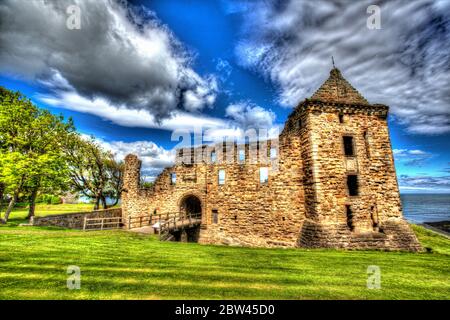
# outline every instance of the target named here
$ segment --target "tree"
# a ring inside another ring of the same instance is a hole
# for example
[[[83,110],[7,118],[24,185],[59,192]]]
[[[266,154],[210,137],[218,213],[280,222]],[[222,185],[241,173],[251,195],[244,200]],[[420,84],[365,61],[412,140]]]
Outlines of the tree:
[[[77,134],[73,134],[68,140],[66,144],[66,153],[68,157],[72,188],[86,197],[94,200],[94,211],[100,208],[100,203],[105,210],[108,207],[107,202],[107,198],[115,199],[114,205],[119,202],[122,187],[123,173],[123,164],[115,160],[114,156],[111,152],[103,150],[93,137],[87,139]]]
[[[69,135],[75,130],[71,118],[65,123],[62,116],[56,116],[45,110],[39,109],[21,94],[12,92],[0,86],[0,181],[5,187],[5,191],[13,195],[5,213],[4,222],[6,222],[16,202],[20,192],[28,192],[30,204],[28,216],[31,220],[34,216],[36,194],[41,190],[46,192],[64,190],[68,184],[68,169],[63,150],[63,143]]]

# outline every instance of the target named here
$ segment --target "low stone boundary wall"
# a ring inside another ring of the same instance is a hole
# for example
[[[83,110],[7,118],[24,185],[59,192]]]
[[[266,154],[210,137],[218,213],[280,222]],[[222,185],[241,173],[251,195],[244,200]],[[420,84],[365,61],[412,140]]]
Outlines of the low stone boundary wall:
[[[110,208],[112,209],[99,210],[88,212],[67,213],[65,214],[51,215],[43,217],[35,217],[33,224],[35,226],[53,226],[66,228],[77,229],[83,229],[84,219],[87,218],[97,218],[122,217],[122,208]]]

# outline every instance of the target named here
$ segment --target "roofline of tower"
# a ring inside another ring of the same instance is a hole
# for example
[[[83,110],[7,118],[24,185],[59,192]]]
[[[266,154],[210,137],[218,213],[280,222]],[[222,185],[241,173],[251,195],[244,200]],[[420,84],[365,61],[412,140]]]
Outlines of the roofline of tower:
[[[347,102],[331,101],[327,101],[316,99],[306,98],[298,104],[296,108],[295,107],[293,112],[294,112],[299,108],[304,106],[315,105],[326,106],[347,107],[354,107],[362,109],[367,108],[377,108],[381,110],[383,109],[385,110],[389,110],[389,106],[382,104],[377,103],[373,104],[367,103],[351,103]]]

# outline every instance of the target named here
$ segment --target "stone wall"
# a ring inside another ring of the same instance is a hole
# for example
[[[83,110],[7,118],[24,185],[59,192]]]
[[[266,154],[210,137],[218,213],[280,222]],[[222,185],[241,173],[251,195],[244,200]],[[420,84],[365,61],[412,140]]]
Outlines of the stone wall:
[[[120,217],[122,216],[122,208],[112,208],[110,209],[93,211],[91,212],[83,212],[52,215],[41,217],[35,217],[33,224],[35,226],[53,226],[65,228],[76,229],[83,229],[84,220],[85,218]]]

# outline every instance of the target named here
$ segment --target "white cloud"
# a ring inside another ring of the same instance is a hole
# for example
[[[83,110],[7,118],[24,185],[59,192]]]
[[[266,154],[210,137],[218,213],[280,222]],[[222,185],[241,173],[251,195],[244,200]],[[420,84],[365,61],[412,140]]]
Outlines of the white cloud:
[[[49,105],[95,115],[103,119],[108,120],[116,124],[127,127],[134,127],[151,128],[169,130],[179,130],[181,129],[191,131],[196,127],[209,128],[223,127],[227,123],[221,119],[209,117],[197,114],[192,114],[181,111],[174,111],[170,117],[157,121],[155,117],[147,110],[137,109],[130,109],[123,105],[119,106],[113,105],[104,98],[95,98],[91,100],[72,91],[65,91],[58,94],[58,96],[50,95],[37,95],[37,99]]]
[[[247,4],[239,8],[246,8],[241,39],[236,41],[235,53],[242,66],[258,70],[280,88],[279,101],[290,108],[305,98],[310,97],[326,78],[331,67],[331,55],[335,58],[336,63],[348,80],[372,103],[384,103],[391,106],[391,111],[397,121],[406,126],[409,132],[419,134],[441,134],[450,132],[450,18],[448,14],[449,2],[445,0],[392,1],[382,2],[367,0],[362,1],[300,0],[257,2],[244,0],[235,2]],[[371,30],[366,27],[367,7],[377,3],[381,8],[381,30]]]
[[[251,128],[258,129],[268,129],[272,127],[276,116],[271,110],[267,110],[259,106],[246,102],[240,102],[233,104],[229,105],[226,109],[226,115],[232,119],[243,129]]]
[[[142,162],[141,174],[146,180],[153,181],[160,172],[166,167],[168,167],[174,164],[175,154],[175,150],[167,150],[151,141],[136,141],[132,142],[116,141],[108,141],[97,139],[102,147],[112,152],[118,161],[123,161],[126,155],[131,154],[137,155]]]
[[[415,176],[405,175],[400,175],[398,181],[399,179],[399,187],[401,191],[420,192],[446,193],[450,193],[450,176],[437,176],[419,175]]]
[[[431,159],[434,155],[425,151],[416,149],[411,150],[407,149],[393,149],[394,158],[397,163],[401,163],[407,166],[413,166],[420,167],[424,165],[427,161]]]
[[[202,77],[191,69],[192,55],[184,49],[168,28],[158,21],[154,13],[145,9],[132,6],[123,1],[109,0],[12,1],[5,0],[0,3],[0,73],[22,77],[31,81],[37,81],[59,94],[67,89],[91,100],[103,99],[126,108],[148,112],[158,120],[169,117],[172,112],[183,108],[188,111],[197,110],[213,105],[217,90],[217,84],[212,76]],[[81,13],[81,30],[69,30],[66,26],[67,15],[66,10],[69,5],[78,5]]]

